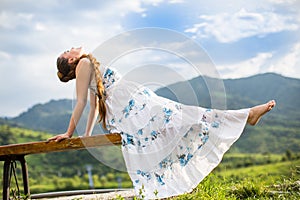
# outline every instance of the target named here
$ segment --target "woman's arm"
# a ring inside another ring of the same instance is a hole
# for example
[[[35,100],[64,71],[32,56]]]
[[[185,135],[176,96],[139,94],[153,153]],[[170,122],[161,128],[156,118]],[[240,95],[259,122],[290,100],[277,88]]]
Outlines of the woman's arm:
[[[93,129],[94,126],[99,112],[98,109],[97,96],[92,92],[90,92],[90,107],[88,119],[87,121],[85,135],[83,136],[91,136]]]
[[[90,61],[87,59],[81,59],[77,66],[76,71],[76,97],[77,101],[70,120],[68,128],[66,132],[66,133],[58,135],[48,139],[49,140],[53,140],[58,141],[63,140],[63,139],[72,137],[73,134],[76,128],[76,126],[79,121],[86,104],[87,100],[88,88],[89,85],[92,72],[92,68],[90,66]]]

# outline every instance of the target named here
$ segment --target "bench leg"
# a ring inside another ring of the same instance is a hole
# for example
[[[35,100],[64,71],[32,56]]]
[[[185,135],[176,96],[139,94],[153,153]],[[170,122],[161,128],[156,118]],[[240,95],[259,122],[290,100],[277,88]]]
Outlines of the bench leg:
[[[10,186],[10,177],[11,161],[10,159],[6,159],[4,163],[3,174],[3,200],[9,200]]]
[[[28,198],[30,195],[29,184],[28,177],[28,173],[26,161],[23,155],[15,157],[15,156],[5,158],[4,162],[3,173],[3,200],[9,200],[10,198],[10,188],[11,174],[14,167],[14,161],[18,160],[21,164],[22,173],[24,190],[24,196],[25,194]]]
[[[24,194],[29,197],[30,195],[29,186],[28,175],[27,164],[25,159],[24,156],[22,156],[19,158],[20,164],[21,162],[22,172],[23,182],[24,190]]]

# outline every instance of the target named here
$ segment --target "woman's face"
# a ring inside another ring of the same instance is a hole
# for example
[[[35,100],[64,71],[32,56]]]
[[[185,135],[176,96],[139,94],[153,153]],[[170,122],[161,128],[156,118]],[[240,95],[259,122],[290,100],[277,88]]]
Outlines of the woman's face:
[[[71,49],[64,52],[59,56],[62,57],[63,57],[68,59],[70,64],[72,62],[83,55],[83,51],[84,52],[82,47],[76,48],[72,47]]]

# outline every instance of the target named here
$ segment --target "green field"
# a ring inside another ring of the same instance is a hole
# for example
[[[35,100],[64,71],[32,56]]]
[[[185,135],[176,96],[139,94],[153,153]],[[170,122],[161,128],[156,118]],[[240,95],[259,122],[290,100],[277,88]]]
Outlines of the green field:
[[[257,164],[252,166],[235,168],[228,167],[229,163],[238,158],[238,160],[247,160],[250,158],[259,160],[266,156],[257,154],[256,155],[242,154],[227,154],[224,159],[224,163],[222,162],[209,176],[204,179],[192,193],[187,194],[172,198],[170,198],[176,200],[191,199],[215,199],[219,200],[226,199],[293,199],[300,199],[300,159],[295,159],[286,161],[282,161],[282,156],[278,155],[268,155],[271,159],[271,163],[267,164]],[[69,177],[47,176],[45,175],[37,179],[30,178],[31,192],[32,194],[50,191],[84,189],[88,189],[88,175]],[[122,187],[132,187],[129,177],[126,173],[109,173],[100,177],[96,175],[93,176],[94,183],[96,188],[117,188],[118,184],[115,177],[122,177]],[[15,183],[12,181],[12,187],[15,188]],[[116,199],[124,199],[121,197],[116,197]]]
[[[226,153],[220,165],[194,189],[192,193],[172,198],[177,200],[186,199],[214,199],[219,200],[226,199],[300,199],[300,154],[286,149],[286,152],[281,154],[261,153],[256,154],[236,153],[233,151]],[[26,157],[29,170],[29,177],[31,194],[43,193],[45,192],[75,190],[89,189],[88,176],[85,170],[85,165],[88,163],[93,165],[93,178],[95,189],[106,188],[117,188],[120,186],[117,180],[122,179],[121,186],[124,188],[131,188],[132,184],[127,173],[117,171],[102,164],[91,156],[85,149],[80,151],[74,151],[44,154],[31,155]],[[46,140],[50,135],[46,133],[13,127],[5,126],[0,126],[1,135],[0,139],[9,143],[17,143]],[[18,183],[22,186],[19,163],[16,170]],[[12,179],[12,192],[11,196],[16,197],[16,182]],[[3,174],[3,163],[0,163],[0,173]],[[116,197],[116,199],[122,199],[122,197]],[[2,189],[0,195],[2,196]],[[20,187],[22,193],[22,187]]]

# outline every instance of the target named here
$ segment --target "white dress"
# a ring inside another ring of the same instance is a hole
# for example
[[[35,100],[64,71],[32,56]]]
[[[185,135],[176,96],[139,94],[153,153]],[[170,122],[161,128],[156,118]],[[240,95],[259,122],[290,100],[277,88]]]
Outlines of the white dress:
[[[121,134],[122,138],[122,151],[128,172],[133,183],[137,196],[144,196],[145,199],[164,198],[190,192],[220,163],[223,155],[240,136],[245,126],[249,113],[249,109],[236,110],[223,110],[208,109],[200,107],[184,105],[159,96],[147,88],[135,83],[123,80],[119,74],[113,69],[101,66],[100,69],[103,78],[103,82],[106,92],[107,122],[107,126],[110,132],[117,132]],[[91,81],[90,90],[96,91],[95,80]]]

